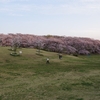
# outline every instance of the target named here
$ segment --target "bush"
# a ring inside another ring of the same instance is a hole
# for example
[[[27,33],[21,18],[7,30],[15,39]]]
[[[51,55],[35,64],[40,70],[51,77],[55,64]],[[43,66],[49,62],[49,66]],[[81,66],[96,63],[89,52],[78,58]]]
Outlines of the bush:
[[[72,55],[78,57],[78,54],[76,53]]]
[[[11,56],[20,56],[20,54],[18,53],[12,52],[14,53],[10,53]]]

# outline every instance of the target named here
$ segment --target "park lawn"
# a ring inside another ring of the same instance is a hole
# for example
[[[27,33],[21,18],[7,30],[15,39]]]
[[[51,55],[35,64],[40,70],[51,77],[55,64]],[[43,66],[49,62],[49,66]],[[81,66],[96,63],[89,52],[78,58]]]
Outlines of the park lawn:
[[[100,55],[96,55],[80,56],[76,57],[71,55],[67,55],[63,54],[62,60],[58,59],[58,53],[50,52],[45,51],[41,50],[41,55],[38,55],[36,49],[23,48],[18,50],[22,50],[23,53],[19,56],[14,57],[9,54],[13,51],[11,51],[7,50],[11,47],[0,47],[0,96],[0,100],[100,100]],[[50,58],[50,64],[46,64],[46,58]]]

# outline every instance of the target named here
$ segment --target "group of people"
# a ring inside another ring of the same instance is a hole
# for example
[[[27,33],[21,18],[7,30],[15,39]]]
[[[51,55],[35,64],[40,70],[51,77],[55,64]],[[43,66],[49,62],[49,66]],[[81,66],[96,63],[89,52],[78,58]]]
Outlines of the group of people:
[[[46,60],[46,64],[49,64],[50,62],[48,57]],[[62,59],[62,54],[59,54],[59,59]]]

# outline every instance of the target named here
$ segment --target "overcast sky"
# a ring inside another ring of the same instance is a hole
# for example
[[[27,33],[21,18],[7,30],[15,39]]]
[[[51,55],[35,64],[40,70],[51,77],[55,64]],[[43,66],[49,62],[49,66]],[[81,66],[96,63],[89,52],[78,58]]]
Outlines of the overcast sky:
[[[96,39],[100,39],[100,0],[0,0],[0,33],[22,33],[26,34],[45,35],[49,35],[47,34],[54,35],[78,37],[88,37]]]

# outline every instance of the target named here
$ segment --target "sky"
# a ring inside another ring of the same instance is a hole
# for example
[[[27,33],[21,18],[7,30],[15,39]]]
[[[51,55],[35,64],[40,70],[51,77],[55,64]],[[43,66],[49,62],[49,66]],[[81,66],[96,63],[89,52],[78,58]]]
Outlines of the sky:
[[[3,34],[12,33],[20,33],[25,34],[44,35],[57,35],[62,36],[81,37],[87,37],[95,39],[100,39],[100,0],[0,0],[0,33],[5,33]]]

